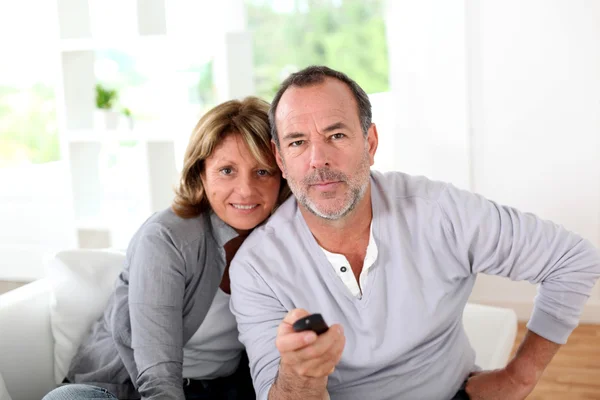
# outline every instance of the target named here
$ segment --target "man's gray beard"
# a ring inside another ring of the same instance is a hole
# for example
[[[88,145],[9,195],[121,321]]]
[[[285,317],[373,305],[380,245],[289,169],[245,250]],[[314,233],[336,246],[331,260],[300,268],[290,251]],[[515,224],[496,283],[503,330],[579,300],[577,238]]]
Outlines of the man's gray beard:
[[[338,220],[344,217],[354,210],[360,201],[364,196],[368,188],[370,176],[369,155],[367,148],[365,146],[365,153],[362,168],[366,169],[367,178],[364,183],[357,188],[350,185],[351,180],[344,173],[332,171],[329,169],[321,169],[301,181],[307,188],[310,184],[314,184],[326,180],[336,180],[341,181],[347,184],[351,187],[351,200],[347,205],[337,212],[327,213],[318,210],[317,206],[311,200],[308,195],[308,191],[303,193],[299,189],[294,182],[288,179],[288,184],[298,203],[305,207],[309,211],[316,216],[328,220]],[[283,168],[286,175],[288,176],[285,162],[283,162]],[[365,173],[361,168],[359,174]]]
[[[317,207],[310,199],[307,195],[296,196],[297,201],[313,214],[321,218],[329,220],[338,220],[343,218],[356,208],[357,205],[364,196],[368,186],[368,181],[360,187],[351,189],[352,201],[348,203],[345,207],[338,211],[327,214],[318,210]]]

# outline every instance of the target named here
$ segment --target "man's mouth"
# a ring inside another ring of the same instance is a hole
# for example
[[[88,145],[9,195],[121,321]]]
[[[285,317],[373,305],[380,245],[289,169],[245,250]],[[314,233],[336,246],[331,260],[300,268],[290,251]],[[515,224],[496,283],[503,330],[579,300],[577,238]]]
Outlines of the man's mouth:
[[[316,188],[320,190],[329,190],[333,188],[338,184],[342,182],[340,181],[327,181],[325,182],[320,182],[311,184],[311,186]]]

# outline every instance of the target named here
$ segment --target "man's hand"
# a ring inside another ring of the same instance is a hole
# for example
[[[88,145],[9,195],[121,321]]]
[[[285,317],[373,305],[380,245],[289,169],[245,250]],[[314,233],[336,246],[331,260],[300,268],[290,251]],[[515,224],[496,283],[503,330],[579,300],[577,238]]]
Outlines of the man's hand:
[[[547,366],[561,346],[552,342],[528,330],[515,356],[505,368],[497,370],[472,374],[468,380],[465,390],[472,400],[493,400],[497,399],[510,400],[523,400],[532,392]]]
[[[516,380],[505,368],[497,370],[473,373],[467,382],[465,389],[471,400],[523,400],[529,395],[534,388],[536,384],[529,384]]]
[[[279,326],[276,341],[276,346],[280,353],[281,357],[278,376],[269,393],[269,400],[280,399],[321,399],[326,398],[327,394],[326,390],[327,378],[333,371],[341,358],[345,343],[345,338],[342,327],[338,324],[331,326],[327,332],[318,336],[313,331],[294,332],[292,326],[297,320],[310,314],[306,310],[296,309],[289,312]]]
[[[294,332],[292,326],[297,320],[310,315],[306,310],[297,309],[289,312],[279,327],[276,341],[276,345],[281,355],[281,368],[287,373],[301,377],[322,378],[331,374],[341,358],[345,343],[342,326],[334,325],[325,333],[318,337],[313,331]]]

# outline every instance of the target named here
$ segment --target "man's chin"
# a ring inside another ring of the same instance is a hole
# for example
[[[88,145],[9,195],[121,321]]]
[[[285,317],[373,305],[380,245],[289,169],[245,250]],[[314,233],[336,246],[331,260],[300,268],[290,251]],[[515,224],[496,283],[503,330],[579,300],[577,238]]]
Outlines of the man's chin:
[[[319,217],[324,219],[331,220],[337,220],[345,216],[348,212],[347,207],[335,207],[318,205],[314,203],[310,203],[305,206],[310,212]]]

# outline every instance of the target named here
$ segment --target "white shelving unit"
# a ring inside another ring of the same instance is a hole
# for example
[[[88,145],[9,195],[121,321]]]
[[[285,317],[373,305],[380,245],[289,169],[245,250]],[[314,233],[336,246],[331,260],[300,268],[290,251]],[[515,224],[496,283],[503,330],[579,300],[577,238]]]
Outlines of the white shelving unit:
[[[117,39],[98,39],[90,38],[68,39],[62,39],[60,43],[60,50],[63,52],[72,52],[93,51],[118,48],[119,49],[134,49],[139,46],[160,46],[165,43],[168,39],[166,35],[148,35],[150,36],[128,38],[116,40]]]
[[[97,52],[111,49],[133,53],[140,48],[157,50],[157,59],[162,56],[159,49],[167,49],[174,39],[167,34],[167,13],[167,0],[124,0],[118,3],[114,15],[96,8],[101,0],[56,0],[59,23],[58,61],[62,72],[57,90],[57,111],[62,153],[69,163],[72,194],[79,247],[126,247],[133,233],[151,213],[168,207],[171,203],[178,178],[177,162],[181,160],[181,136],[173,137],[173,132],[191,132],[193,125],[186,122],[183,126],[164,121],[143,126],[135,122],[132,130],[121,129],[106,131],[95,126],[95,86],[97,82],[94,70]],[[214,79],[218,102],[254,94],[252,42],[250,33],[246,28],[244,0],[227,0],[216,7],[206,7],[213,17],[227,22],[207,40],[218,44],[214,60]],[[128,154],[121,158],[123,165],[112,169],[102,160],[110,159],[110,150],[116,148]],[[111,23],[125,23],[127,34],[116,35],[109,29]],[[93,25],[96,10],[108,20],[101,26]],[[175,100],[164,94],[165,110],[170,110],[169,103]],[[200,40],[199,47],[189,51],[203,51]],[[128,146],[119,146],[118,142],[129,142]]]
[[[165,0],[139,0],[135,2],[137,18],[131,24],[137,24],[137,34],[130,37],[108,38],[94,37],[90,15],[90,0],[57,0],[59,23],[59,61],[62,73],[60,85],[57,89],[57,106],[62,152],[70,164],[71,186],[79,247],[126,247],[131,236],[139,226],[151,213],[168,207],[173,197],[173,189],[179,176],[176,166],[175,139],[164,134],[156,127],[111,130],[99,129],[94,125],[96,79],[94,68],[96,52],[100,50],[115,49],[126,51],[142,45],[159,45],[167,43]],[[110,158],[117,149],[122,149],[124,162],[119,169],[110,169]],[[118,142],[131,142],[130,147],[120,147]]]

